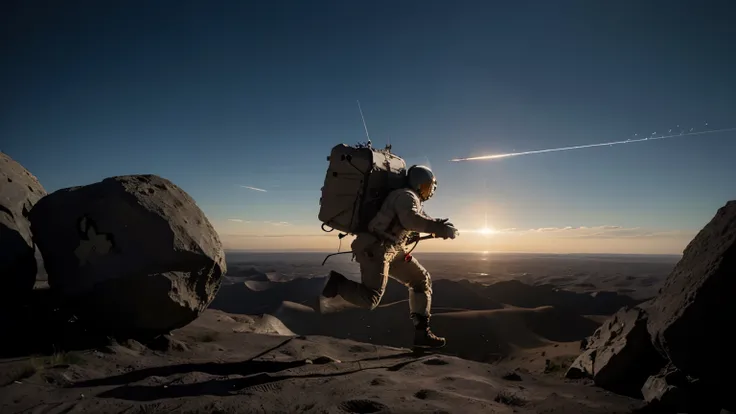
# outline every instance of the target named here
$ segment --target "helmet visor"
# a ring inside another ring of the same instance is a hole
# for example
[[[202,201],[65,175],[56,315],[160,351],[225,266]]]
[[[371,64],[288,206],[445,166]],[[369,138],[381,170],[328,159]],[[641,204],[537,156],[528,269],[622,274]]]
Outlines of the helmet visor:
[[[418,189],[418,192],[421,198],[425,201],[431,198],[434,194],[436,190],[437,186],[437,181],[434,177],[432,180],[421,184]]]

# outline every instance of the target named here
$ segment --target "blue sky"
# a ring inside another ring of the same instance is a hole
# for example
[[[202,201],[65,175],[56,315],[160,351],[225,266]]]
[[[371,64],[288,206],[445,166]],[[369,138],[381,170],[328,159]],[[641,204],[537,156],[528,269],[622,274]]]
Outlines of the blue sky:
[[[436,244],[436,249],[632,252],[678,252],[734,193],[736,133],[732,132],[486,161],[451,163],[449,158],[615,141],[680,128],[701,130],[736,127],[736,49],[735,6],[727,1],[632,1],[604,2],[382,1],[142,2],[20,2],[4,5],[2,85],[0,148],[36,174],[48,191],[95,182],[112,175],[152,173],[166,177],[190,193],[212,221],[229,248],[334,248],[334,238],[319,238],[318,201],[330,147],[340,142],[353,143],[366,139],[355,100],[360,99],[373,142],[382,146],[389,138],[395,151],[410,163],[429,163],[439,178],[438,194],[425,208],[432,215],[451,218],[463,230],[489,226],[499,231],[492,235]],[[531,241],[518,234],[553,234]]]

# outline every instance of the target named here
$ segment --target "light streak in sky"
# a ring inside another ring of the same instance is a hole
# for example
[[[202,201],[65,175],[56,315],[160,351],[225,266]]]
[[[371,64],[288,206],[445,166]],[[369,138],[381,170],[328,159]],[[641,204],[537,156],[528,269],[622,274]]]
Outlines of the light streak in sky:
[[[451,159],[452,162],[497,159],[528,155],[573,150],[633,143],[640,142],[690,136],[709,134],[715,133],[736,131],[736,127],[723,129],[700,131],[693,131],[692,127],[688,133],[681,132],[675,135],[670,135],[653,137],[653,136],[637,139],[629,139],[622,141],[618,141],[603,143],[589,144],[564,147],[510,153]]]
[[[267,192],[267,190],[250,186],[246,186],[242,185],[239,187],[255,191],[263,192]]]

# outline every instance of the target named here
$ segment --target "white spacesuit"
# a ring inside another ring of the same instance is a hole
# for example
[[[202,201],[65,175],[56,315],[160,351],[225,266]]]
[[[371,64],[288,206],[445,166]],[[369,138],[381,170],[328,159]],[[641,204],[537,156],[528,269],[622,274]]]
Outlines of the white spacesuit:
[[[426,215],[422,210],[422,203],[434,195],[437,184],[434,175],[429,168],[422,166],[413,166],[408,171],[408,187],[395,190],[389,194],[379,211],[368,225],[369,232],[359,233],[351,246],[355,259],[359,263],[361,272],[361,283],[354,282],[333,271],[322,293],[322,297],[331,298],[338,295],[352,304],[372,310],[378,306],[384,293],[389,276],[408,287],[410,314],[416,328],[414,346],[419,347],[441,347],[445,345],[445,339],[434,335],[429,327],[432,292],[432,285],[430,275],[422,265],[406,251],[406,243],[413,232],[433,234],[437,237],[454,239],[459,233],[446,219],[434,219]]]

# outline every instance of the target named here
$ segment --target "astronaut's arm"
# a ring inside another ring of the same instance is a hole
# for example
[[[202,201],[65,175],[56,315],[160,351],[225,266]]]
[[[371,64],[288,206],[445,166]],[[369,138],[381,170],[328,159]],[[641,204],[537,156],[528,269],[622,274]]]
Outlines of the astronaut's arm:
[[[420,201],[416,198],[408,195],[397,198],[395,207],[396,213],[402,226],[406,229],[412,231],[424,233],[436,233],[441,231],[442,224],[438,221],[429,217],[421,211],[421,206]]]

